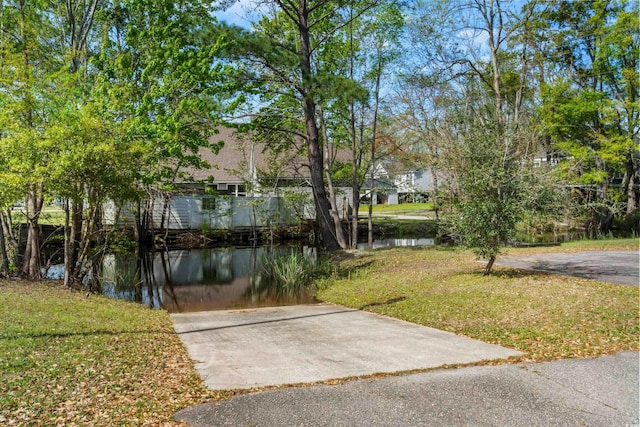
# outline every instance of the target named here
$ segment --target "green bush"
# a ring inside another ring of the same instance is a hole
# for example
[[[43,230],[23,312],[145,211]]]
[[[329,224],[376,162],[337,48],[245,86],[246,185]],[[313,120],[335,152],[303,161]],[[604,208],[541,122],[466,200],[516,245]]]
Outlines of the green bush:
[[[612,227],[617,237],[625,237],[636,236],[640,235],[640,209],[636,209],[633,213],[626,215],[622,217],[614,217]]]

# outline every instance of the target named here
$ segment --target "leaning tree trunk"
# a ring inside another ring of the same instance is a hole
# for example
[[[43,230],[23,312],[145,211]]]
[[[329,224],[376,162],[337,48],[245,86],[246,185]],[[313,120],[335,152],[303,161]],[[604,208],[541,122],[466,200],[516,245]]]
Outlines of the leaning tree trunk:
[[[339,215],[339,211],[336,199],[336,195],[334,189],[330,172],[330,161],[328,137],[324,120],[323,110],[319,108],[319,115],[321,123],[322,133],[324,142],[326,145],[324,152],[324,168],[326,181],[329,193],[329,200],[331,208],[331,217],[333,221],[333,225],[335,230],[335,234],[338,245],[343,249],[347,249],[348,246],[342,226],[342,222]]]
[[[307,126],[310,174],[316,210],[316,223],[320,231],[323,246],[328,250],[334,250],[339,248],[334,225],[330,217],[331,208],[324,185],[322,159],[319,148],[317,130],[314,120],[310,117],[316,115],[310,113]],[[306,109],[315,109],[315,105],[307,105]]]
[[[322,239],[322,245],[328,250],[335,250],[339,248],[330,215],[330,205],[325,191],[323,173],[323,160],[319,144],[319,134],[316,119],[316,104],[313,98],[311,58],[310,26],[308,20],[309,12],[305,4],[301,3],[298,19],[298,24],[300,40],[300,63],[302,78],[302,104],[304,112],[305,126],[307,139],[310,176],[316,211],[316,223]]]
[[[329,198],[331,209],[331,214],[335,231],[335,235],[338,245],[343,249],[347,249],[347,244],[343,228],[342,227],[342,222],[339,216],[335,192],[332,183],[330,175],[328,170],[325,171],[329,192]]]
[[[486,265],[484,270],[483,275],[485,276],[489,275],[495,262],[496,256],[494,255],[495,256],[491,256]]]

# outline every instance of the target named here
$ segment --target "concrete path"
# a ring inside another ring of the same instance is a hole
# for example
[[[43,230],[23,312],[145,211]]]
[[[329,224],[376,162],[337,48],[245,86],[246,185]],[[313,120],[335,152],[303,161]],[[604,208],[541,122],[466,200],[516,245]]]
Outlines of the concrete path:
[[[638,286],[640,281],[640,255],[638,251],[587,251],[575,253],[550,253],[525,256],[499,256],[494,264],[505,266],[594,279],[604,282]]]
[[[448,370],[440,370],[419,374],[352,381],[336,386],[319,385],[299,388],[287,388],[237,396],[227,401],[211,402],[186,409],[176,413],[176,418],[195,427],[222,426],[421,426],[619,426],[638,427],[639,377],[637,352],[626,352],[596,359],[565,360],[546,363],[473,367]]]
[[[210,389],[234,389],[286,384],[315,382],[330,379],[422,369],[517,356],[519,352],[434,329],[366,312],[328,304],[316,304],[246,310],[187,313],[171,315],[175,328],[195,363],[196,368]]]

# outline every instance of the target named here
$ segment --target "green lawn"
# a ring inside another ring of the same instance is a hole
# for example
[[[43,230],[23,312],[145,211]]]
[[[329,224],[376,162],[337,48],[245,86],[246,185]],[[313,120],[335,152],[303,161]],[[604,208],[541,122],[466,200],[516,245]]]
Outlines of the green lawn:
[[[392,214],[396,215],[405,214],[419,215],[433,212],[433,202],[427,202],[425,203],[405,203],[393,205],[387,204],[378,204],[373,206],[373,213],[382,214]],[[364,215],[368,214],[369,204],[362,204],[359,208],[359,214]]]
[[[147,425],[172,424],[171,417],[179,409],[215,396],[206,390],[196,373],[186,352],[174,330],[167,312],[151,310],[140,305],[67,290],[59,282],[35,283],[0,279],[0,425],[103,425]]]
[[[175,425],[171,418],[177,410],[207,399],[225,398],[239,391],[210,392],[206,390],[173,328],[168,314],[135,304],[67,290],[57,282],[31,283],[14,280],[0,280],[0,425]],[[515,361],[597,356],[623,350],[639,350],[638,288],[497,267],[493,276],[482,277],[482,267],[469,252],[454,248],[432,247],[428,248],[402,248],[333,254],[338,267],[333,277],[320,282],[319,297],[324,300],[383,314],[520,350],[525,355]],[[558,248],[508,249],[510,254],[557,250],[568,251],[598,249],[638,249],[638,239],[609,241],[583,241],[570,243]]]
[[[65,221],[65,213],[62,209],[55,207],[45,207],[42,212],[39,218],[39,224],[46,225],[52,225],[63,226]],[[26,223],[26,215],[23,210],[17,209],[12,211],[12,220],[14,224]]]
[[[607,284],[590,280],[498,267],[488,278],[482,275],[483,264],[476,261],[472,253],[460,249],[439,247],[381,249],[362,253],[343,254],[335,259],[339,266],[336,277],[322,281],[319,299],[394,317],[522,351],[524,355],[520,360],[538,361],[565,358],[596,356],[624,350],[637,350],[640,336],[638,311],[639,291],[637,287]],[[638,239],[576,242],[553,248],[509,249],[509,253],[530,253],[542,251],[569,251],[599,249],[638,249]]]

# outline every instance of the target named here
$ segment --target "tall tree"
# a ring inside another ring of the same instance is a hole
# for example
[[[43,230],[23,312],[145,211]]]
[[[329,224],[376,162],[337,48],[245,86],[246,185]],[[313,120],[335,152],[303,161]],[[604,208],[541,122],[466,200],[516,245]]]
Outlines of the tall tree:
[[[93,78],[87,71],[86,66],[89,57],[87,46],[99,0],[83,1],[67,0],[61,13],[62,33],[70,61],[68,68],[68,75],[60,74],[61,98],[67,98],[67,108],[60,108],[54,122],[52,135],[55,140],[54,145],[60,148],[60,155],[57,159],[58,170],[62,173],[57,180],[52,177],[52,184],[57,185],[57,195],[65,198],[64,208],[65,212],[64,243],[64,284],[71,287],[72,281],[80,281],[81,272],[88,270],[83,267],[89,244],[95,228],[100,227],[97,219],[99,208],[94,202],[88,210],[93,212],[86,219],[83,214],[85,203],[90,197],[85,185],[86,179],[81,172],[74,175],[73,169],[80,170],[87,166],[79,161],[83,156],[82,150],[91,147],[75,145],[73,142],[91,135],[98,138],[105,135],[100,132],[94,134],[95,128],[91,126],[84,127],[77,124],[90,124],[87,120],[74,121],[74,117],[83,114],[77,109],[88,101]],[[92,158],[99,164],[110,161],[105,158]],[[74,153],[69,162],[62,161],[67,153]],[[70,129],[75,130],[70,136],[66,131]],[[62,124],[64,129],[54,129]],[[83,230],[85,219],[88,224]],[[75,191],[69,192],[69,186]]]
[[[360,189],[365,181],[365,171],[372,170],[373,157],[371,153],[379,143],[378,113],[384,101],[382,94],[384,80],[388,80],[392,63],[399,56],[400,44],[400,35],[404,27],[404,22],[401,7],[394,2],[386,2],[355,17],[358,3],[350,5],[349,15],[352,19],[342,32],[331,40],[318,52],[317,61],[325,72],[333,76],[333,85],[325,85],[319,102],[322,106],[322,121],[330,130],[324,140],[343,152],[351,151],[351,177],[348,184],[352,189],[351,207],[353,213],[350,224],[351,232],[348,244],[355,249],[358,241],[358,215],[360,200]],[[327,182],[331,193],[331,175],[327,175]],[[369,227],[371,235],[372,228],[370,220]],[[331,167],[326,161],[325,168]],[[336,210],[332,202],[332,210]],[[342,182],[348,182],[343,177]],[[334,198],[330,194],[330,201]]]
[[[227,91],[224,77],[225,65],[215,59],[222,41],[212,36],[215,25],[209,2],[124,1],[68,1],[59,4],[48,2],[3,1],[0,19],[0,106],[0,163],[6,166],[2,177],[19,190],[10,194],[27,198],[28,236],[23,263],[23,273],[30,278],[40,278],[38,219],[46,197],[60,196],[66,199],[67,223],[65,229],[65,283],[79,282],[91,257],[91,242],[99,241],[101,203],[108,198],[121,203],[153,187],[160,188],[179,176],[182,166],[204,166],[197,153],[199,147],[219,147],[209,143],[220,112],[227,107],[217,95]]]
[[[534,11],[535,1],[519,10],[517,2],[493,0],[454,0],[444,2],[420,4],[417,13],[424,13],[425,19],[416,19],[411,25],[413,40],[425,53],[425,57],[405,80],[406,88],[417,87],[417,93],[426,94],[427,107],[416,108],[410,105],[403,111],[413,124],[414,138],[425,146],[431,155],[438,153],[438,167],[451,171],[448,186],[453,189],[451,205],[455,210],[450,230],[460,236],[463,242],[488,260],[484,274],[489,274],[500,249],[514,233],[516,221],[526,212],[524,201],[529,200],[524,183],[530,176],[529,156],[536,143],[536,132],[532,126],[531,73],[531,55],[523,38]],[[445,151],[453,155],[443,157],[440,145],[443,141],[450,145]],[[415,123],[425,112],[428,119],[423,125]],[[440,106],[446,106],[443,120]]]
[[[182,169],[189,166],[202,167],[206,166],[197,153],[202,146],[216,150],[221,146],[218,142],[210,143],[210,138],[221,121],[221,116],[235,105],[225,95],[233,92],[226,74],[229,67],[217,58],[224,42],[221,32],[217,31],[210,3],[205,1],[171,2],[154,0],[136,1],[113,2],[105,12],[100,53],[93,62],[99,74],[94,92],[96,99],[101,101],[105,114],[122,129],[123,143],[142,145],[147,156],[143,167],[137,171],[140,189],[155,194],[164,194],[181,175]]]
[[[379,161],[376,157],[376,148],[380,139],[379,130],[379,116],[382,100],[382,80],[387,76],[390,67],[400,54],[400,39],[404,26],[404,21],[400,7],[392,2],[380,6],[370,13],[362,16],[359,20],[361,26],[359,31],[365,35],[360,42],[360,52],[351,52],[352,56],[357,55],[359,60],[355,64],[359,66],[360,84],[369,89],[370,98],[368,103],[371,107],[371,114],[367,118],[364,112],[365,104],[361,103],[361,120],[370,122],[368,127],[363,123],[359,124],[362,130],[365,126],[370,130],[369,142],[370,152],[369,164],[371,195],[369,199],[368,222],[368,247],[373,248],[373,221],[372,216],[375,187],[375,170]],[[357,147],[357,139],[352,131],[352,147]],[[353,182],[356,186],[357,172],[354,166],[353,171]],[[359,203],[356,203],[354,193],[354,208],[357,213]],[[355,167],[356,152],[354,148],[354,165]],[[355,115],[351,114],[351,121],[356,119]],[[365,135],[361,135],[361,144],[363,143],[362,139]],[[356,221],[352,226],[356,229]],[[356,127],[354,123],[352,129]]]
[[[319,107],[323,98],[327,99],[329,93],[335,95],[336,89],[347,76],[335,76],[330,72],[334,65],[321,60],[321,52],[331,41],[344,36],[342,32],[351,21],[379,4],[376,0],[357,2],[347,2],[332,0],[303,0],[296,2],[273,0],[270,4],[274,6],[274,14],[262,18],[252,34],[243,34],[239,55],[246,60],[246,70],[253,73],[246,77],[254,82],[257,93],[263,94],[263,102],[267,103],[283,96],[296,101],[303,118],[302,125],[286,131],[304,139],[309,165],[310,179],[316,210],[316,221],[323,244],[327,249],[336,249],[346,241],[338,242],[338,225],[331,216],[331,207],[326,188],[322,147],[322,137],[319,127]]]
[[[82,103],[83,88],[88,87],[85,81],[74,80],[82,86],[68,84],[72,76],[86,60],[86,45],[98,0],[87,2],[69,1],[59,5],[48,2],[2,2],[1,30],[2,29],[0,48],[4,51],[1,71],[2,93],[5,97],[4,113],[0,119],[5,134],[4,143],[4,155],[10,159],[8,171],[16,178],[22,177],[22,187],[26,191],[28,233],[22,268],[23,275],[34,279],[40,277],[40,245],[38,221],[43,204],[53,185],[51,173],[58,159],[56,154],[67,141],[56,141],[57,128],[65,124],[58,119],[68,107],[75,108]],[[35,173],[23,175],[24,168]]]
[[[56,14],[49,13],[48,2],[18,0],[2,3],[0,45],[2,60],[0,64],[0,103],[3,107],[0,113],[1,147],[0,151],[5,157],[8,179],[19,186],[26,199],[27,227],[27,241],[22,260],[22,274],[33,279],[40,278],[40,239],[38,223],[46,194],[45,184],[52,152],[46,133],[50,125],[50,112],[56,109],[59,101],[56,97],[55,77],[63,62],[63,50],[56,37]]]
[[[588,0],[577,2],[560,0],[543,3],[536,16],[539,22],[535,34],[540,45],[546,40],[548,76],[542,88],[542,104],[540,112],[546,131],[553,143],[553,149],[564,157],[561,164],[567,172],[566,176],[575,184],[582,185],[584,189],[596,188],[595,198],[586,197],[586,205],[591,207],[597,216],[606,217],[620,211],[629,214],[638,209],[638,191],[640,160],[638,138],[640,130],[640,82],[638,60],[640,53],[640,38],[638,30],[638,2]],[[612,185],[622,178],[617,191]]]

